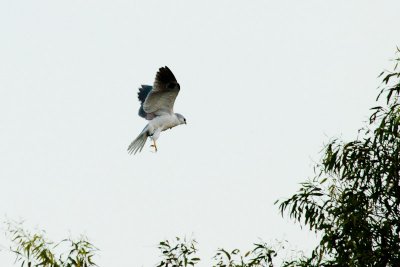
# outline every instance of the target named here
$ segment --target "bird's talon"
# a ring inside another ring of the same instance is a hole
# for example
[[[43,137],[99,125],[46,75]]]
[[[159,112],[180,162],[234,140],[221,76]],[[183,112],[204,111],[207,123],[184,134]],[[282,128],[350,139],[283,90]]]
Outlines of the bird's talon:
[[[156,144],[155,143],[150,146],[153,147],[154,147],[155,151],[153,152],[157,152],[158,150]]]

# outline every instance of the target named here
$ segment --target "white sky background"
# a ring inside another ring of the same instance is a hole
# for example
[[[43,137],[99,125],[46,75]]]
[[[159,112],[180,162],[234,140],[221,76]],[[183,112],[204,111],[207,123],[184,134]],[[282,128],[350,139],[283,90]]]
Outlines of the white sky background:
[[[313,175],[312,166],[320,157],[319,152],[330,137],[354,138],[368,116],[378,90],[379,81],[376,77],[385,68],[391,68],[396,45],[400,45],[400,1],[206,1],[20,1],[2,0],[0,4],[0,213],[2,217],[27,220],[26,226],[46,229],[50,238],[56,240],[85,233],[100,249],[99,266],[153,266],[158,260],[157,243],[165,238],[193,235],[199,242],[201,266],[209,266],[211,257],[218,247],[247,249],[260,238],[265,240],[286,239],[296,248],[310,250],[316,237],[280,215],[273,201],[291,196],[299,187],[298,183]],[[158,153],[151,153],[148,142],[141,155],[127,155],[126,147],[140,132],[147,122],[138,116],[137,88],[141,84],[152,84],[157,68],[168,65],[182,86],[174,109],[187,118],[188,124],[160,134]],[[12,266],[9,253],[0,251],[0,266]],[[7,244],[1,235],[0,244]]]

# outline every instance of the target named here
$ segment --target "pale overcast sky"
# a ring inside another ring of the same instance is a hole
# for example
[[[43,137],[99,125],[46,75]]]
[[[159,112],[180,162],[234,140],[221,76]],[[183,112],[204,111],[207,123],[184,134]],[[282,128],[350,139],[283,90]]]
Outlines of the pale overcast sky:
[[[193,236],[198,240],[203,266],[209,266],[214,252],[218,247],[247,249],[260,238],[265,240],[286,239],[296,248],[309,251],[316,237],[280,215],[273,201],[290,196],[300,183],[313,175],[313,162],[318,161],[322,147],[331,137],[354,138],[373,105],[379,83],[377,76],[384,68],[391,68],[396,45],[400,45],[400,1],[394,1],[169,1],[95,0],[43,1],[1,0],[0,5],[0,180],[0,218],[25,219],[27,227],[46,229],[49,237],[55,240],[84,233],[101,249],[98,265],[115,267],[152,266],[158,261],[157,242],[177,236]],[[158,68],[165,65],[171,68],[182,87],[174,109],[187,118],[188,124],[160,134],[158,153],[152,153],[148,142],[141,154],[130,156],[126,151],[128,145],[140,132],[147,122],[138,116],[137,88],[141,84],[152,84]],[[10,255],[3,250],[0,254],[0,266],[12,266]],[[1,234],[0,244],[7,244]]]

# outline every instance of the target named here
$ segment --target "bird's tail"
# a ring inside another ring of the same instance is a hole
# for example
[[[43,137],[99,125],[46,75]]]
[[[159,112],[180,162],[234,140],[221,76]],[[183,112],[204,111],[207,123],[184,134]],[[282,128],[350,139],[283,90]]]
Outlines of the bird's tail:
[[[129,154],[136,154],[137,152],[141,152],[146,142],[148,136],[147,126],[146,126],[135,140],[129,145],[128,149],[127,149]]]

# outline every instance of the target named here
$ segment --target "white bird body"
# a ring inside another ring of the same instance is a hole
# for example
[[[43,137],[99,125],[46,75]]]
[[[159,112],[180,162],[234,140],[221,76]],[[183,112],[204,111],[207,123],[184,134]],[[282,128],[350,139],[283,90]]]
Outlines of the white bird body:
[[[179,125],[181,124],[176,114],[167,114],[160,116],[156,117],[149,122],[147,126],[149,132],[152,136],[154,132],[158,130],[161,132]]]
[[[172,128],[182,124],[186,124],[186,119],[181,114],[172,112],[175,100],[180,90],[180,86],[175,77],[168,67],[161,67],[157,73],[153,86],[143,85],[139,89],[138,98],[141,103],[141,106],[139,110],[139,115],[149,121],[149,122],[136,139],[129,145],[128,150],[129,153],[135,153],[140,152],[145,144],[148,137],[152,138],[154,150],[157,151],[156,140],[158,139],[161,132]]]

